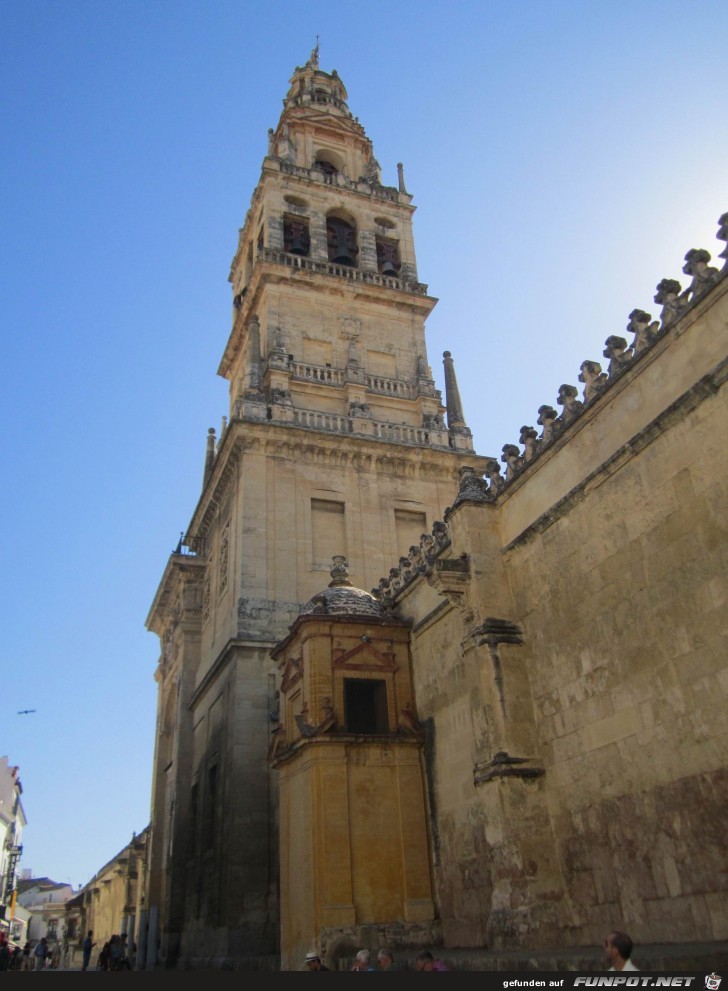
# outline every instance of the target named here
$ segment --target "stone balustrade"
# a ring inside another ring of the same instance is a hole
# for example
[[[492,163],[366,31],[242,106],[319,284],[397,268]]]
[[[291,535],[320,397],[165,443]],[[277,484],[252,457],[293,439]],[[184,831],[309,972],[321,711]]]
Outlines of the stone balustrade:
[[[327,262],[318,261],[305,256],[283,252],[275,249],[263,247],[258,250],[257,260],[261,262],[270,262],[283,265],[289,268],[326,274],[344,278],[354,282],[378,286],[391,289],[395,289],[418,295],[427,295],[428,285],[382,275],[376,272],[369,272],[348,266]]]

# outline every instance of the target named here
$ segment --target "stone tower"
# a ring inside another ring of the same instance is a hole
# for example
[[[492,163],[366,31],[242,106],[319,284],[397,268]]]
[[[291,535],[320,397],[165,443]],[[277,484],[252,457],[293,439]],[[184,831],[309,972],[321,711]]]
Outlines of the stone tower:
[[[440,519],[457,489],[460,468],[466,464],[482,472],[487,461],[474,455],[456,384],[452,357],[446,352],[446,405],[435,387],[425,345],[425,321],[436,303],[418,277],[412,228],[413,204],[398,165],[398,187],[384,185],[371,142],[348,108],[346,90],[336,71],[321,71],[317,51],[294,72],[278,126],[268,134],[268,149],[231,265],[233,325],[217,371],[230,382],[229,409],[220,437],[209,431],[202,492],[186,534],[168,562],[146,624],[161,640],[150,854],[146,903],[150,968],[158,945],[162,961],[238,965],[250,957],[275,959],[279,944],[277,773],[268,769],[267,758],[279,685],[271,648],[284,638],[303,605],[324,585],[333,555],[345,555],[354,585],[371,588]]]

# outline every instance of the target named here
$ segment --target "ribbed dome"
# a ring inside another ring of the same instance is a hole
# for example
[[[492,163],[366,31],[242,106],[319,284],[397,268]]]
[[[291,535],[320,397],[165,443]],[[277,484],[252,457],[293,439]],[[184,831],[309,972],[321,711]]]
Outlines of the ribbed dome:
[[[383,614],[382,603],[370,593],[353,586],[348,579],[348,570],[344,556],[336,556],[330,573],[332,580],[327,587],[308,601],[301,611],[301,615],[319,614],[374,617],[381,618]]]

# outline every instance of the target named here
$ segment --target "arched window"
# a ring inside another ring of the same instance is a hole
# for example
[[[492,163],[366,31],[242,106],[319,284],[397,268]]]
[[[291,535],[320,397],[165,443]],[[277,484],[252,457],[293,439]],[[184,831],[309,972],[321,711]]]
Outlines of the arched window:
[[[327,244],[329,261],[336,264],[357,267],[358,248],[356,227],[353,221],[336,214],[327,216]]]
[[[376,248],[378,269],[380,273],[394,278],[398,278],[400,273],[401,265],[399,254],[399,243],[395,240],[376,237]]]
[[[310,249],[310,237],[308,219],[287,215],[284,218],[284,252],[308,257]]]

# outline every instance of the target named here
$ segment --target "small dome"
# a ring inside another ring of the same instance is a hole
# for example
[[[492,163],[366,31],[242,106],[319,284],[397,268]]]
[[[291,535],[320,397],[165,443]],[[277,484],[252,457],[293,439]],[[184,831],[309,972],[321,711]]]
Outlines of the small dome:
[[[344,556],[335,556],[330,574],[332,579],[328,586],[308,601],[301,611],[301,615],[317,614],[347,616],[383,617],[382,603],[369,592],[354,587],[348,579],[348,570]]]

